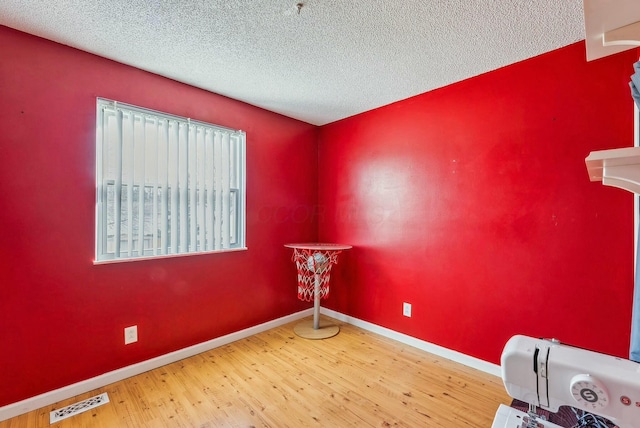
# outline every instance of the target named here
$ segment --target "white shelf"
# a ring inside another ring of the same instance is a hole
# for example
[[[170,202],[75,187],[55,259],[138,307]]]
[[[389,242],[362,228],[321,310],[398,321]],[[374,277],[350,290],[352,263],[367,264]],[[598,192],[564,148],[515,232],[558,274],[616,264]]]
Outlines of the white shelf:
[[[625,148],[605,150],[591,152],[585,160],[586,167],[591,181],[601,181],[605,185],[616,187],[635,193],[640,194],[640,147]]]
[[[585,36],[587,59],[589,61],[593,60],[640,46],[640,0],[584,0]]]

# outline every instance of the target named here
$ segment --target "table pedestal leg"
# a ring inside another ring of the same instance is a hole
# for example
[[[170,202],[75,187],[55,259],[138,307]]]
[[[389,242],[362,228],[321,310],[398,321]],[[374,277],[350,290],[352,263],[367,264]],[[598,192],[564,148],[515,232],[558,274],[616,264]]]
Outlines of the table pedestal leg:
[[[313,320],[306,320],[301,322],[294,327],[294,331],[298,336],[309,339],[323,339],[332,337],[338,334],[339,330],[339,326],[320,320],[320,302],[321,298],[320,293],[320,275],[316,273],[315,277],[314,300],[314,311]]]
[[[321,299],[320,294],[320,278],[318,274],[315,274],[315,278],[314,301],[314,311],[313,326],[314,330],[319,330],[319,321],[320,299]]]

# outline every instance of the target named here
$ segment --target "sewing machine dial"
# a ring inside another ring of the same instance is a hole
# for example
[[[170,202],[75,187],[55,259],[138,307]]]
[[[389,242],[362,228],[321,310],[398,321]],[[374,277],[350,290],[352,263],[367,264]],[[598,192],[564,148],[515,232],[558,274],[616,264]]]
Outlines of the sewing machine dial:
[[[571,381],[570,388],[573,397],[584,409],[602,409],[608,406],[609,402],[609,397],[605,387],[598,379],[586,374],[581,374],[573,377]]]

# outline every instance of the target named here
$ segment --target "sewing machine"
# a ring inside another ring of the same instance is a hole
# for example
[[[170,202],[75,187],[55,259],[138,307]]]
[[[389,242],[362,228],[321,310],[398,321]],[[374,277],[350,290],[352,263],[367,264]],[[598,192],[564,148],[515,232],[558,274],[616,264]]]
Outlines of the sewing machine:
[[[640,428],[640,364],[631,361],[562,344],[555,340],[539,339],[518,335],[511,338],[506,344],[501,357],[502,376],[507,392],[511,397],[530,404],[528,413],[504,405],[500,405],[491,428],[561,428],[560,426],[542,419],[534,414],[535,406],[556,413],[560,406],[570,406],[605,418],[616,424],[621,428]]]

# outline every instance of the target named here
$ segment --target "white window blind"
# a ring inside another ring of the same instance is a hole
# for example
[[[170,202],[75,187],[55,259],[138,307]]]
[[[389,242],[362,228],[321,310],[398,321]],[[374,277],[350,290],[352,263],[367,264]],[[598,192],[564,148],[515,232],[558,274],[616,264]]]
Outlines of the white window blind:
[[[96,262],[110,261],[241,249],[245,247],[245,133],[205,123],[104,99],[97,98],[96,172],[97,190],[96,219]]]

